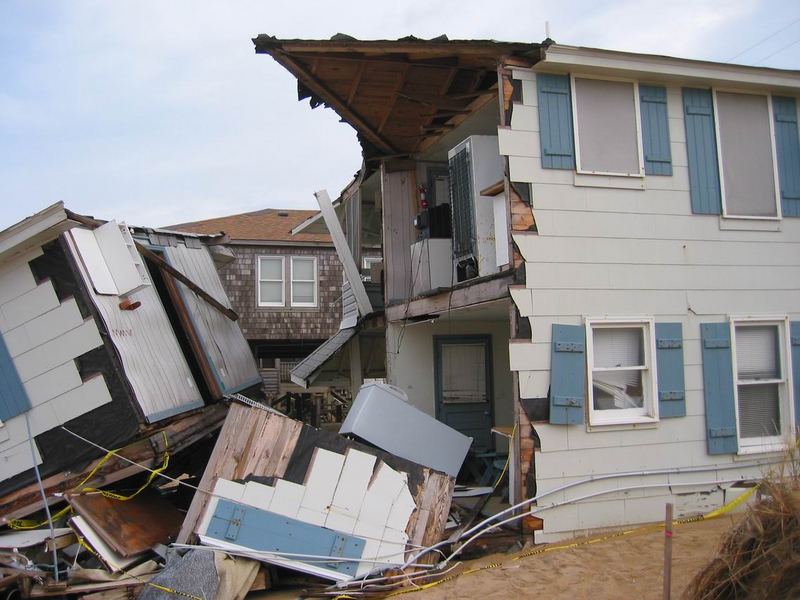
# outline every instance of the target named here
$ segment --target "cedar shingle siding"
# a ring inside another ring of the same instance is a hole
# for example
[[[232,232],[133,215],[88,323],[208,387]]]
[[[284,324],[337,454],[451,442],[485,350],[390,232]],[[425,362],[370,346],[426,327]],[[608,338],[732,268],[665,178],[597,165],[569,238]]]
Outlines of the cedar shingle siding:
[[[341,300],[342,268],[334,247],[311,247],[256,245],[241,245],[232,243],[228,246],[235,252],[237,260],[220,269],[221,279],[235,311],[239,314],[241,328],[247,340],[275,340],[298,339],[320,340],[327,339],[337,331],[341,318]],[[288,284],[286,290],[286,307],[258,307],[256,292],[257,256],[285,256],[288,264],[291,256],[317,256],[318,296],[318,306],[314,308],[291,307]]]

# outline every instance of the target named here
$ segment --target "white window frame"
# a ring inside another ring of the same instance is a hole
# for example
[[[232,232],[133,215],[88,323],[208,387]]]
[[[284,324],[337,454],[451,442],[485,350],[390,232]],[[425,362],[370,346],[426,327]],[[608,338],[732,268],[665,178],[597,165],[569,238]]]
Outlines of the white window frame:
[[[377,263],[383,263],[383,256],[363,256],[362,259],[362,269],[367,270],[367,271],[371,270],[371,265]],[[371,282],[371,274],[367,274],[362,276],[362,280],[367,282]]]
[[[285,257],[278,255],[257,255],[257,283],[256,287],[257,305],[260,307],[281,307],[285,306]],[[261,281],[275,282],[279,280],[275,279],[262,279],[261,270],[262,259],[279,260],[281,265],[281,302],[275,302],[261,301]]]
[[[641,125],[639,86],[638,80],[626,78],[599,76],[595,74],[570,73],[570,87],[572,111],[572,117],[576,166],[576,173],[586,175],[596,175],[644,179],[645,171]],[[631,173],[611,172],[584,170],[581,166],[580,142],[577,112],[578,99],[575,82],[575,79],[590,79],[603,81],[632,83],[633,87],[638,158],[639,168],[639,173]]]
[[[790,338],[788,334],[790,326],[788,316],[761,317],[745,316],[729,316],[734,395],[734,404],[737,434],[738,454],[748,454],[783,451],[788,447],[794,426],[794,410]],[[782,377],[778,379],[762,380],[739,380],[736,339],[736,326],[754,326],[767,325],[777,326],[779,341],[779,358]],[[739,411],[739,386],[755,382],[762,384],[777,383],[779,392],[780,433],[776,436],[766,436],[759,438],[741,438]]]
[[[292,307],[309,308],[314,308],[318,306],[318,283],[317,258],[313,256],[292,256],[290,259],[290,274],[289,278],[290,292],[289,298]],[[314,299],[312,303],[304,302],[294,302],[293,290],[295,281],[294,274],[294,264],[295,260],[310,260],[313,264],[313,280],[296,280],[305,284],[310,282],[314,284]]]
[[[773,109],[772,94],[750,90],[745,90],[740,88],[714,87],[712,91],[712,102],[714,118],[715,138],[717,150],[717,157],[722,205],[722,217],[728,219],[771,221],[780,221],[782,218],[779,175],[778,168]],[[723,164],[723,155],[720,136],[719,114],[717,96],[718,92],[737,94],[746,94],[766,97],[767,101],[769,129],[773,163],[773,177],[775,193],[776,211],[776,216],[759,216],[737,215],[728,214],[727,210]]]
[[[590,427],[609,425],[644,424],[657,423],[659,419],[658,406],[658,388],[656,366],[655,322],[652,317],[612,318],[594,318],[586,317],[585,322],[587,388],[588,408],[588,423]],[[631,368],[594,368],[594,355],[593,330],[604,328],[629,328],[638,327],[644,331],[643,344],[645,364],[642,370],[643,408],[611,410],[594,410],[593,377],[594,371],[631,370]]]

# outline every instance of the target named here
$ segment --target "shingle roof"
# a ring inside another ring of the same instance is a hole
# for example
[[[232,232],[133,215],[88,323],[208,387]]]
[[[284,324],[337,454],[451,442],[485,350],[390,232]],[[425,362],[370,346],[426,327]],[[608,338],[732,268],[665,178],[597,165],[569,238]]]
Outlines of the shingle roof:
[[[229,235],[232,241],[250,240],[255,241],[309,242],[331,243],[330,235],[321,233],[300,233],[296,235],[291,235],[291,230],[317,213],[318,211],[310,210],[274,209],[270,208],[258,211],[214,218],[200,221],[172,225],[167,229],[187,232],[209,234],[223,232]]]

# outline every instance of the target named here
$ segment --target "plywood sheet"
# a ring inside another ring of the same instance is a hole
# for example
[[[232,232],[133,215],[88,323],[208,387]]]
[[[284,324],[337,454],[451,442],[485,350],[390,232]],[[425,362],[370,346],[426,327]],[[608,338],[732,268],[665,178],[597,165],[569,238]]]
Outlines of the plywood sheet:
[[[122,557],[130,557],[149,550],[158,544],[166,544],[175,539],[183,519],[183,514],[155,491],[147,490],[138,496],[126,501],[112,500],[98,493],[72,496],[67,499],[73,508],[108,546]]]

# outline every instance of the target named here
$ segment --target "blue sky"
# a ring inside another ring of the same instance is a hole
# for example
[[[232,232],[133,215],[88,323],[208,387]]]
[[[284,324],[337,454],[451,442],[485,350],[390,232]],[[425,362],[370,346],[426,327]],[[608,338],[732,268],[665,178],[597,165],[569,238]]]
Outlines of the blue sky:
[[[724,0],[671,0],[574,1],[507,0],[501,4],[477,0],[304,2],[105,0],[44,1],[0,0],[0,230],[60,199],[77,212],[154,227],[269,207],[314,208],[313,192],[326,187],[335,196],[361,164],[354,132],[330,110],[312,109],[296,100],[296,80],[267,56],[255,56],[251,38],[262,32],[285,38],[327,38],[340,31],[362,39],[391,39],[411,34],[421,37],[482,38],[535,42],[545,38],[545,20],[550,24],[551,37],[561,43],[725,61],[770,35],[776,35],[737,57],[734,62],[800,69],[800,3],[793,1]]]

